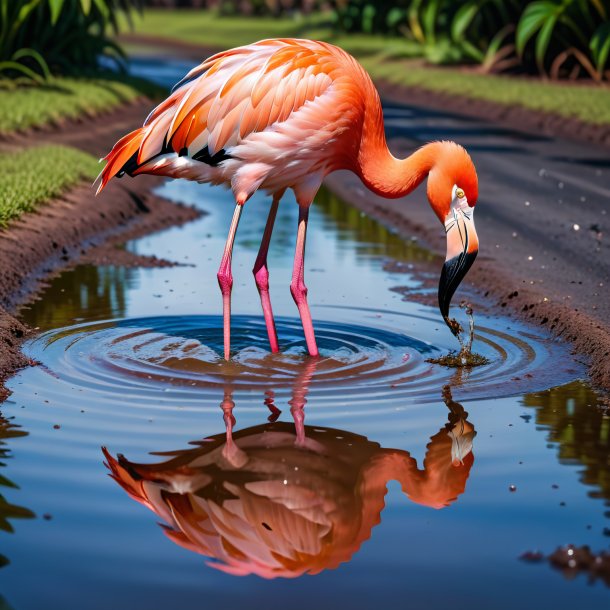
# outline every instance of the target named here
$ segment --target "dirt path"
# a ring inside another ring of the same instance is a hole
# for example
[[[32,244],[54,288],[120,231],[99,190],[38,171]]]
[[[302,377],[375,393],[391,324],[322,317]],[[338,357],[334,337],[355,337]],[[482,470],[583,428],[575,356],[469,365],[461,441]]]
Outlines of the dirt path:
[[[19,306],[30,300],[51,276],[66,268],[82,262],[144,266],[172,264],[155,258],[132,255],[115,247],[127,239],[131,239],[172,226],[182,224],[198,217],[200,213],[189,207],[178,205],[153,195],[151,191],[162,180],[147,176],[131,181],[115,181],[96,199],[89,183],[72,188],[65,196],[41,207],[36,213],[25,215],[0,234],[0,400],[7,395],[3,383],[14,371],[28,364],[20,349],[20,344],[29,332],[14,315]],[[110,148],[119,137],[139,125],[150,110],[152,101],[143,100],[123,108],[88,120],[86,126],[81,121],[64,124],[62,131],[52,130],[32,131],[0,141],[0,150],[8,151],[44,142],[70,145],[97,155]]]

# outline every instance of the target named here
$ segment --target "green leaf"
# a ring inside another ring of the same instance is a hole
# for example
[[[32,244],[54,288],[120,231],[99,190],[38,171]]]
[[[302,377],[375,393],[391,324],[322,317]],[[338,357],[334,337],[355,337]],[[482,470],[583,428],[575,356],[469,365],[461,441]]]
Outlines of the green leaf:
[[[544,72],[544,60],[551,38],[554,29],[558,18],[557,14],[550,17],[544,24],[540,30],[536,42],[535,56],[540,70]]]
[[[4,61],[0,63],[0,73],[12,70],[20,73],[34,81],[40,83],[44,82],[41,76],[26,66],[18,62],[12,61]]]
[[[604,70],[610,54],[610,22],[606,22],[601,24],[594,33],[590,43],[590,48],[596,69],[601,74]]]
[[[483,61],[484,57],[484,53],[478,48],[467,40],[465,40],[460,43],[460,47],[463,51],[467,57],[479,63]]]
[[[423,10],[422,21],[426,42],[434,44],[435,39],[435,35],[437,15],[440,2],[440,0],[430,0],[429,4],[425,5]]]
[[[546,1],[532,2],[527,6],[520,19],[517,27],[516,38],[516,47],[518,55],[522,55],[526,45],[535,33],[543,27],[544,23],[554,15],[559,7],[552,2]]]
[[[591,2],[595,7],[600,16],[604,19],[607,19],[607,14],[605,9],[601,1],[602,0],[591,0]]]
[[[24,57],[29,57],[36,61],[40,67],[42,72],[43,72],[44,78],[49,79],[51,78],[51,74],[47,63],[44,59],[40,53],[33,49],[26,48],[22,48],[17,51],[13,54],[12,59],[16,61]]]
[[[91,1],[93,0],[80,0],[81,7],[84,14],[88,15],[91,9]]]
[[[458,40],[462,38],[467,30],[470,26],[479,9],[478,3],[474,2],[468,2],[461,7],[457,12],[451,24],[451,35],[454,40]]]
[[[51,13],[51,22],[53,25],[57,23],[60,14],[65,0],[48,0]]]

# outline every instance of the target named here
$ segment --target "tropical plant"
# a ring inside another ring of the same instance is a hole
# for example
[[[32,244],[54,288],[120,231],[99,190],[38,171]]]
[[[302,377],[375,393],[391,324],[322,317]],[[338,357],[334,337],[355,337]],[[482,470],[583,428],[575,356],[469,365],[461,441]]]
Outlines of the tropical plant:
[[[109,37],[110,33],[118,31],[120,15],[129,16],[132,10],[141,6],[141,0],[0,0],[0,73],[14,78],[23,77],[37,81],[48,78],[51,72],[72,73],[98,70],[100,57],[105,57],[122,67],[124,60],[124,54],[118,45]]]
[[[471,62],[480,63],[485,70],[505,68],[514,63],[514,47],[511,40],[522,2],[518,0],[468,0],[464,2],[457,2],[453,0],[412,0],[408,12],[408,30],[410,35],[421,44],[425,56],[434,63],[456,63]]]
[[[535,42],[534,53],[537,66],[540,72],[546,73],[549,57],[552,57],[551,72],[552,76],[558,76],[561,68],[571,59],[575,69],[584,68],[591,77],[599,81],[603,79],[610,52],[610,8],[607,1],[601,0],[538,0],[527,5],[519,21],[516,36],[516,45],[518,54],[522,57],[529,42]],[[578,73],[573,70],[572,75]]]
[[[607,78],[610,59],[610,0],[423,0],[334,0],[337,26],[344,30],[404,35],[420,45],[422,55],[434,63],[479,63],[483,71],[500,71],[517,67],[523,71],[549,72],[554,78],[565,75],[576,76],[583,70],[597,81]]]

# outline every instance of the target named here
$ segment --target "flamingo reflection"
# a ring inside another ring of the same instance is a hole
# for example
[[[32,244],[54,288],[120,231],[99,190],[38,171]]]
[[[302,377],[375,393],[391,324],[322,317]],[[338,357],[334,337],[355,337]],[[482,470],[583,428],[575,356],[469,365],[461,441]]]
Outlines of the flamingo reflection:
[[[290,404],[294,423],[275,421],[234,432],[232,391],[227,387],[221,404],[227,431],[195,443],[193,448],[162,454],[167,459],[159,464],[137,464],[119,454],[116,459],[104,448],[111,475],[133,499],[145,505],[165,521],[164,532],[176,544],[210,558],[212,567],[234,575],[255,574],[264,578],[295,577],[334,568],[350,559],[380,521],[388,482],[395,479],[412,502],[438,509],[449,506],[463,493],[473,463],[472,442],[476,433],[461,405],[453,400],[448,386],[443,391],[443,399],[449,410],[447,423],[430,438],[422,470],[408,452],[397,449],[387,449],[363,436],[342,430],[304,425],[304,412],[308,384],[316,366],[313,360],[296,381]],[[271,412],[271,420],[278,415],[273,395],[268,392],[264,399]]]

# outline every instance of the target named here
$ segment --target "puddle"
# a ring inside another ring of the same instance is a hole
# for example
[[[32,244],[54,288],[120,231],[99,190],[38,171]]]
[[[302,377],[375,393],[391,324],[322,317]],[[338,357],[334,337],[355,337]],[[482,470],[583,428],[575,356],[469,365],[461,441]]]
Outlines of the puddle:
[[[26,345],[27,354],[42,364],[20,373],[8,384],[14,395],[1,407],[6,421],[0,424],[1,523],[0,593],[15,610],[46,608],[159,608],[206,605],[211,608],[332,608],[400,607],[407,599],[413,607],[512,608],[541,602],[560,608],[606,605],[610,592],[600,580],[590,584],[584,573],[570,581],[544,563],[529,565],[518,558],[537,549],[547,555],[563,544],[588,545],[597,553],[608,547],[610,420],[598,406],[598,396],[582,380],[584,369],[561,343],[504,317],[478,312],[474,349],[490,362],[468,371],[457,371],[426,362],[458,347],[435,307],[404,301],[392,288],[405,284],[416,291],[428,273],[440,274],[440,262],[414,242],[404,243],[385,228],[323,191],[311,213],[305,273],[321,357],[309,359],[289,288],[298,209],[288,196],[280,208],[269,255],[271,290],[282,354],[270,355],[252,270],[269,202],[259,194],[247,203],[234,251],[233,361],[222,361],[221,299],[215,276],[234,205],[226,191],[201,185],[168,181],[160,194],[198,206],[209,214],[192,223],[127,244],[127,249],[186,264],[172,268],[134,269],[82,266],[57,278],[38,302],[22,312],[25,320],[43,331]]]

